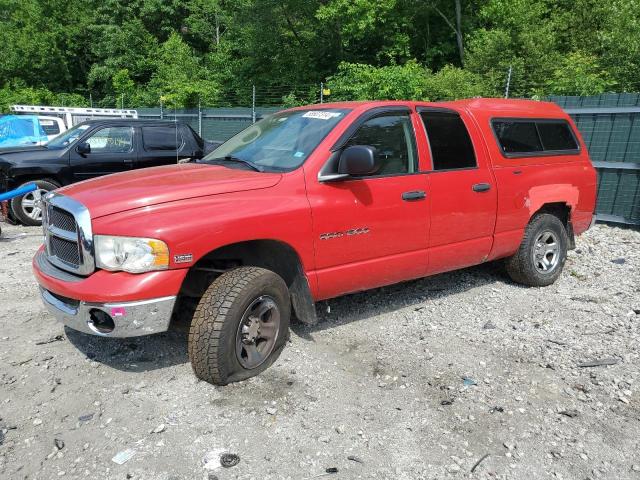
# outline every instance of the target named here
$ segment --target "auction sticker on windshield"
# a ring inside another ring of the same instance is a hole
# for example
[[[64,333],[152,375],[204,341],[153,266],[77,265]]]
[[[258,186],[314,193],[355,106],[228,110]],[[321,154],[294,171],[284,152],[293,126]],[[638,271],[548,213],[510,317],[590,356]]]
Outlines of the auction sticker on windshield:
[[[326,120],[341,116],[342,114],[338,112],[316,111],[308,111],[301,117],[306,118],[310,118]]]

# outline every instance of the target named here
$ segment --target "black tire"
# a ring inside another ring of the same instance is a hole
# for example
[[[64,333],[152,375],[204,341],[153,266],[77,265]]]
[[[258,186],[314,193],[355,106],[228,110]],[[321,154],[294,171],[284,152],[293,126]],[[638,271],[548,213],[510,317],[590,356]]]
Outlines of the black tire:
[[[279,356],[288,339],[291,310],[289,291],[283,279],[272,271],[256,267],[241,267],[222,274],[213,281],[200,300],[192,319],[189,333],[188,352],[192,367],[197,377],[215,385],[221,385],[244,380],[257,375],[270,366]],[[277,307],[279,316],[279,328],[273,336],[274,340],[265,360],[254,368],[246,368],[241,363],[241,353],[237,353],[238,343],[241,333],[240,323],[254,303],[265,298],[272,300]]]
[[[566,261],[568,240],[566,229],[562,221],[556,216],[549,214],[539,214],[534,217],[526,228],[519,250],[511,257],[506,260],[506,270],[513,281],[529,286],[547,286],[553,284],[560,275]],[[536,256],[536,246],[544,248],[544,243],[537,241],[549,234],[551,239],[557,242],[558,256],[553,268],[542,272],[541,258],[546,256]]]
[[[37,218],[31,218],[29,208],[23,205],[23,200],[30,195],[29,194],[22,196],[13,198],[11,201],[11,211],[16,220],[22,224],[28,226],[38,226],[42,224],[41,217]],[[47,192],[54,190],[61,186],[49,179],[44,179],[42,180],[37,180],[29,181],[21,185],[21,187],[33,183],[35,183],[38,189]]]

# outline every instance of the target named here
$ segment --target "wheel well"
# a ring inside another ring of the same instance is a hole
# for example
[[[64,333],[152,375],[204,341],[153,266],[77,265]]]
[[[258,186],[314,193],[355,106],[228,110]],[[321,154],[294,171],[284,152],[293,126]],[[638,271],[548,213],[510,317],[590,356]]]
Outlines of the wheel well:
[[[35,181],[39,180],[46,181],[53,183],[61,187],[63,184],[55,175],[45,174],[28,174],[26,175],[21,175],[17,177],[9,179],[10,183],[10,188],[16,188],[21,185],[30,181]]]
[[[532,216],[532,218],[536,215],[543,213],[554,215],[561,220],[565,227],[569,242],[569,250],[575,249],[575,236],[574,234],[570,216],[571,214],[571,210],[570,206],[562,202],[546,203]]]
[[[570,221],[570,216],[571,208],[566,203],[560,202],[554,203],[547,203],[542,206],[539,210],[535,212],[534,216],[543,213],[551,214],[558,217],[567,227]]]
[[[315,323],[315,309],[307,281],[297,252],[290,246],[282,242],[274,240],[254,240],[228,245],[217,249],[202,257],[189,271],[183,283],[179,296],[179,306],[173,310],[181,315],[180,322],[190,320],[199,300],[211,283],[216,278],[225,272],[243,266],[252,266],[265,268],[274,272],[283,278],[290,291],[295,314],[302,321],[306,323]]]

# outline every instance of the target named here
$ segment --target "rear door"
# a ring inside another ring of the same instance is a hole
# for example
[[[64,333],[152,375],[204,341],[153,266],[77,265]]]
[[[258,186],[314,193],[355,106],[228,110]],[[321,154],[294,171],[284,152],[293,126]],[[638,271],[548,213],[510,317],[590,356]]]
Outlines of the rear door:
[[[142,168],[172,164],[176,164],[179,160],[190,157],[191,152],[184,152],[185,142],[180,128],[174,124],[165,124],[163,125],[145,125],[140,128],[141,136],[141,149],[140,149],[136,168]]]
[[[431,226],[429,237],[429,274],[461,268],[483,262],[488,256],[492,246],[496,218],[497,196],[495,181],[490,169],[488,156],[479,132],[471,120],[452,110],[439,108],[417,108],[427,135],[432,166],[429,189]]]
[[[127,125],[99,126],[87,136],[79,141],[70,150],[70,164],[74,179],[78,181],[131,169],[136,159],[134,128]],[[91,148],[90,153],[84,154],[78,153],[77,146],[85,141]]]

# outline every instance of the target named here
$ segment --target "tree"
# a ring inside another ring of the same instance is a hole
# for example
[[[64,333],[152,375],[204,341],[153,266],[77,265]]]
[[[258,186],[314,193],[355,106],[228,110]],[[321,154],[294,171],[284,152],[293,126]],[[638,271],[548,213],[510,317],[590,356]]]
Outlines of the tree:
[[[491,89],[483,83],[482,77],[460,68],[449,65],[434,74],[413,60],[401,66],[374,67],[369,65],[344,63],[339,66],[337,73],[328,80],[328,85],[332,92],[332,100],[395,100],[408,99],[425,101],[432,100],[448,100],[485,95],[493,93]]]
[[[549,20],[552,14],[548,0],[489,0],[479,12],[484,25],[469,35],[467,46],[466,67],[473,72],[483,75],[496,91],[504,85],[509,67],[513,68],[511,90],[514,96],[527,96],[539,91],[547,82],[556,66],[561,62],[562,54],[558,49],[558,31]]]
[[[150,92],[160,101],[161,96],[168,106],[177,107],[190,107],[197,106],[200,101],[206,105],[214,105],[220,92],[220,87],[218,83],[207,78],[207,72],[201,67],[201,61],[177,33],[173,33],[160,47],[157,61],[156,70],[149,84]]]
[[[437,5],[433,5],[433,9],[440,15],[448,26],[452,29],[455,34],[459,57],[460,65],[464,65],[464,50],[462,26],[462,9],[461,0],[454,0],[455,12],[455,25],[442,11]]]
[[[414,60],[401,66],[397,65],[392,66],[378,67],[362,64],[343,63],[339,65],[337,73],[328,79],[327,84],[331,91],[333,100],[390,100],[407,99],[428,100],[427,93],[427,79],[428,71],[419,65]]]
[[[640,0],[389,0],[0,0],[0,42],[4,49],[0,61],[0,84],[6,92],[15,88],[17,96],[47,91],[62,102],[61,93],[92,95],[98,105],[113,107],[125,95],[128,105],[157,105],[162,95],[175,107],[193,106],[199,97],[206,104],[249,104],[252,84],[257,86],[261,103],[277,105],[314,101],[320,82],[330,80],[335,94],[347,98],[442,98],[502,94],[510,66],[512,70],[511,94],[516,97],[555,93],[574,94],[612,90],[638,91],[640,81]]]
[[[0,112],[8,112],[11,106],[16,104],[37,105],[52,105],[67,106],[88,107],[89,105],[86,99],[82,96],[77,94],[59,93],[55,93],[45,88],[26,87],[21,81],[6,85],[0,89]]]
[[[550,93],[558,95],[580,95],[584,96],[600,94],[609,91],[615,84],[607,73],[602,70],[595,56],[586,55],[580,52],[573,52],[564,58],[560,64],[554,70],[551,78],[543,90],[546,93]]]

